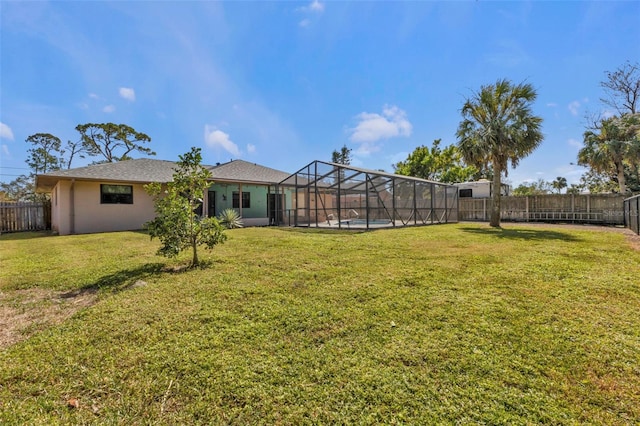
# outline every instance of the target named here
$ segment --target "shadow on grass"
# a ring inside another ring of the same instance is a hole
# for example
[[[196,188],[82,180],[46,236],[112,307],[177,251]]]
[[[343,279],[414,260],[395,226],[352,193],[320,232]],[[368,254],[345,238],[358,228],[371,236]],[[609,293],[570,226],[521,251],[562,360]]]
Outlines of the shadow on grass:
[[[46,231],[34,231],[18,232],[4,233],[0,234],[0,241],[25,240],[40,238],[52,236],[56,235],[52,231],[48,230]]]
[[[73,298],[87,294],[94,294],[100,291],[105,291],[115,293],[131,288],[137,285],[145,285],[144,280],[152,276],[172,271],[166,269],[165,263],[148,263],[136,268],[125,269],[103,276],[96,281],[88,284],[80,288],[62,294],[60,298]]]
[[[464,232],[481,235],[491,236],[503,239],[539,241],[550,240],[575,241],[579,241],[580,239],[569,233],[550,230],[528,229],[515,229],[462,227],[458,228]]]

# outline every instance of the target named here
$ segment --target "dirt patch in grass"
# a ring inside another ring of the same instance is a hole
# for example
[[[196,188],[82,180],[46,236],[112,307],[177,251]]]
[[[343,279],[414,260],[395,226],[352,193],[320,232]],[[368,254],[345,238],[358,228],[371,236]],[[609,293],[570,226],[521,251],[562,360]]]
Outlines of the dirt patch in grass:
[[[82,308],[90,306],[95,303],[97,296],[95,291],[69,292],[57,292],[49,290],[34,288],[34,289],[0,292],[0,349],[4,349],[13,344],[26,339],[40,331],[63,322]]]

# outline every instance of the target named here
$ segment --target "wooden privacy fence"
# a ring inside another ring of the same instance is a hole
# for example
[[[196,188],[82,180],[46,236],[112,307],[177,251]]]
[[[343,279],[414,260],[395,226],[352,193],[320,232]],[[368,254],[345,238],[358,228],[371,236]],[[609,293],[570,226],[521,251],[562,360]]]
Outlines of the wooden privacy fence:
[[[43,230],[51,228],[51,206],[50,202],[0,202],[0,233],[10,232],[31,231]]]
[[[624,200],[624,218],[625,226],[629,228],[634,232],[640,236],[640,195],[637,195]]]
[[[610,225],[624,225],[625,221],[623,205],[624,196],[616,194],[555,194],[551,195],[521,196],[501,196],[501,219],[505,221],[525,221],[586,223]],[[459,198],[459,215],[460,221],[488,221],[490,217],[492,198]]]

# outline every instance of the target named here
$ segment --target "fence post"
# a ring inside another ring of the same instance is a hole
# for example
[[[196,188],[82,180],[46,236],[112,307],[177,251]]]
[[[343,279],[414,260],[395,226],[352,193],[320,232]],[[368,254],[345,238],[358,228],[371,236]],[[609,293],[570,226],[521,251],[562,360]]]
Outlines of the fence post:
[[[483,198],[483,221],[486,221],[487,219],[487,215],[486,198]]]
[[[638,235],[640,235],[640,195],[636,197],[636,219],[637,223],[636,230]],[[631,203],[632,202],[628,203],[631,204]]]

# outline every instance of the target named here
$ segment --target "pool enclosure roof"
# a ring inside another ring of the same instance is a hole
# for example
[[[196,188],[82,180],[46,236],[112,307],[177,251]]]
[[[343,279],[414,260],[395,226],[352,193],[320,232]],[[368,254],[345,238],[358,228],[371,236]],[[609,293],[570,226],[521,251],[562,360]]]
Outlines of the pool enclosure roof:
[[[304,226],[370,229],[374,228],[432,224],[437,223],[456,222],[458,211],[458,191],[456,186],[418,178],[323,161],[315,160],[280,182],[279,189],[286,197],[288,191],[289,197],[285,214],[285,224],[296,226]]]

